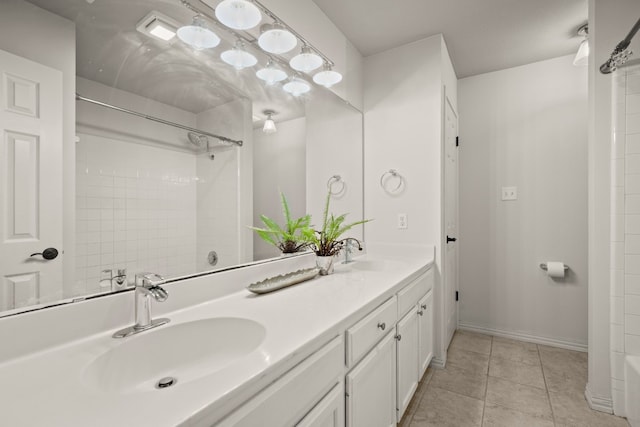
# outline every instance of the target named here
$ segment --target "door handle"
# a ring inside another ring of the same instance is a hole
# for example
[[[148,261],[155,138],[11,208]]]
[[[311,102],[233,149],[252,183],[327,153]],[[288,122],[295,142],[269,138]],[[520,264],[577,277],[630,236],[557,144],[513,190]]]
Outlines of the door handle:
[[[32,257],[37,256],[41,256],[46,260],[51,260],[56,259],[59,253],[57,249],[55,248],[46,248],[43,252],[39,253],[34,253],[29,256]]]
[[[451,242],[456,242],[457,240],[457,238],[455,238],[449,237],[447,234],[446,238],[446,242],[447,244]]]

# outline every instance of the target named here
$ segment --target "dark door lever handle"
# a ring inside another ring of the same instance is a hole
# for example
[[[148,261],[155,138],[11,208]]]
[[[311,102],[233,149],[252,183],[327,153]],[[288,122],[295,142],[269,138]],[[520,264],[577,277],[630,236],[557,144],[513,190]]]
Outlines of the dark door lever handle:
[[[38,253],[34,253],[29,256],[32,257],[37,256],[41,256],[46,260],[52,260],[56,258],[57,257],[59,253],[57,249],[53,248],[48,248],[43,251],[44,252]]]
[[[446,242],[447,244],[451,242],[456,242],[457,240],[457,238],[455,238],[449,237],[447,234],[446,238]]]

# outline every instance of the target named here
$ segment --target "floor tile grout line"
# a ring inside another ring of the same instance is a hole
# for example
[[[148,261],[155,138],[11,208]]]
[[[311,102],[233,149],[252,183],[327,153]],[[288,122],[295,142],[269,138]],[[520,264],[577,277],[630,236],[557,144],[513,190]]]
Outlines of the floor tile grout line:
[[[552,403],[551,402],[549,391],[545,374],[544,366],[542,362],[542,358],[540,352],[539,345],[536,345],[539,361],[540,359],[540,364],[542,371],[543,380],[545,385],[545,390],[550,409],[551,411],[552,419],[554,426],[557,426],[556,418]]]
[[[486,409],[486,402],[489,374],[488,376],[491,359],[493,352],[493,346],[494,340],[492,336],[491,338],[491,343],[489,355],[489,362],[487,365],[487,367],[485,385],[483,397],[483,404],[481,420],[480,427],[484,426],[485,413]]]

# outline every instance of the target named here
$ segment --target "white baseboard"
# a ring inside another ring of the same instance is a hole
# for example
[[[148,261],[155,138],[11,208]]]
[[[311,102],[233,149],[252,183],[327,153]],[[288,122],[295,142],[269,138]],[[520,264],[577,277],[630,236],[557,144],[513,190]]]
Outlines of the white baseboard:
[[[595,396],[590,392],[589,384],[587,384],[585,391],[585,397],[591,409],[610,414],[614,414],[613,407],[613,402],[611,398],[607,398]]]
[[[491,335],[522,341],[529,342],[576,351],[587,352],[588,348],[586,344],[572,342],[522,333],[502,330],[477,326],[470,324],[460,322],[458,325],[458,329]]]
[[[440,369],[444,369],[446,364],[446,361],[442,359],[433,357],[430,363],[430,364],[432,367]]]

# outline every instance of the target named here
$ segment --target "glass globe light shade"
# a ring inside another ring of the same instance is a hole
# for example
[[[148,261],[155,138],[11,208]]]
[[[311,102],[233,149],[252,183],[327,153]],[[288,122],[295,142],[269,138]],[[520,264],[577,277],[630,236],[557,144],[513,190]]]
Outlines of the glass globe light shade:
[[[250,29],[258,25],[262,19],[262,16],[258,7],[249,1],[245,0],[223,0],[215,9],[215,15],[220,22],[230,28],[238,30],[245,30]]]
[[[263,30],[258,39],[259,46],[265,51],[270,53],[279,54],[285,53],[291,51],[297,44],[297,38],[290,32],[279,25],[275,24],[271,25],[264,25]]]
[[[338,72],[332,70],[330,65],[325,63],[323,70],[315,74],[313,78],[314,82],[318,84],[328,88],[338,83],[343,79],[342,75]]]
[[[588,40],[585,38],[581,43],[579,47],[578,51],[574,59],[573,64],[575,66],[584,66],[588,64],[589,48]]]
[[[283,89],[294,96],[299,96],[310,91],[311,87],[307,82],[301,79],[294,78],[283,86]]]
[[[212,31],[207,27],[206,23],[202,17],[197,14],[193,19],[192,25],[183,26],[177,30],[177,36],[184,42],[197,50],[201,50],[216,47],[220,42],[220,38]]]
[[[220,56],[223,61],[228,64],[239,70],[249,67],[254,66],[257,62],[257,58],[253,55],[245,50],[244,49],[244,43],[238,42],[234,48],[226,51],[222,52]]]
[[[285,80],[287,76],[286,72],[276,67],[270,59],[264,68],[259,69],[256,73],[257,77],[266,82],[267,85],[272,85],[278,82]]]
[[[315,53],[312,52],[308,46],[302,46],[301,53],[293,57],[290,61],[290,66],[295,70],[307,73],[316,69],[320,67],[324,63],[321,57]]]
[[[275,123],[272,118],[272,114],[268,114],[267,118],[265,121],[263,128],[263,132],[267,134],[275,133],[277,130]]]

